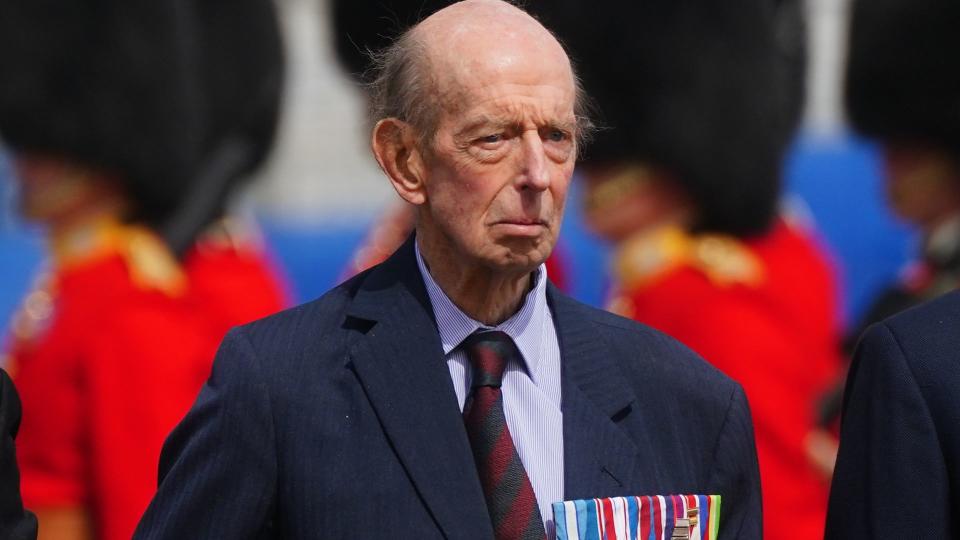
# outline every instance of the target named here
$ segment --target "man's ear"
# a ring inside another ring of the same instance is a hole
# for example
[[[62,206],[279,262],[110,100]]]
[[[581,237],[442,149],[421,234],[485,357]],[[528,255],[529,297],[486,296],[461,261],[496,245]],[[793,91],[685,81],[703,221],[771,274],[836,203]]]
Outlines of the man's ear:
[[[420,205],[426,201],[425,176],[426,170],[413,125],[395,118],[388,118],[379,121],[374,128],[371,141],[373,152],[381,168],[387,175],[395,189],[402,198],[411,204]]]

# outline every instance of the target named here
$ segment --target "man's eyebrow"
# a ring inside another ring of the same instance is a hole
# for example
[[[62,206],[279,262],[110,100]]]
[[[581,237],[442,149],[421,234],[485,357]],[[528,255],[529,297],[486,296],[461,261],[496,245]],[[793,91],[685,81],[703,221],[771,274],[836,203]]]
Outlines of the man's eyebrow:
[[[501,117],[488,115],[479,115],[470,119],[462,129],[458,130],[458,134],[467,134],[483,127],[491,126],[504,127],[516,124],[516,122],[505,117]]]
[[[519,125],[520,121],[505,116],[483,115],[479,115],[468,120],[464,127],[457,132],[458,135],[467,135],[479,129],[486,127],[491,127],[502,128]],[[544,127],[559,129],[564,131],[573,132],[577,131],[577,121],[574,119],[566,119],[562,120],[556,120],[547,122]]]
[[[570,119],[568,120],[562,120],[554,122],[550,122],[548,126],[565,131],[572,132],[576,132],[578,125],[576,119]]]

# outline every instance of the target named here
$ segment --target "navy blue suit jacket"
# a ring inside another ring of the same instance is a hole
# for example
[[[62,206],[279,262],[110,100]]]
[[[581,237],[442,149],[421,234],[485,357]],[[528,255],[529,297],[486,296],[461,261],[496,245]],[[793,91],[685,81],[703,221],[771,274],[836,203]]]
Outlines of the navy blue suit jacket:
[[[167,440],[161,457],[159,490],[136,532],[138,539],[229,538],[312,538],[491,539],[492,529],[425,287],[415,261],[411,240],[386,262],[330,291],[320,299],[232,331],[224,340],[209,379],[191,411]],[[682,493],[722,494],[721,538],[761,538],[759,478],[749,409],[742,389],[671,338],[627,320],[577,303],[550,287],[548,295],[561,346],[565,493],[567,498]]]
[[[0,369],[0,538],[7,540],[34,540],[37,536],[37,521],[33,514],[23,508],[19,487],[19,471],[17,465],[14,440],[20,424],[21,416],[21,404],[13,384],[6,372]]]
[[[871,327],[860,342],[848,377],[843,410],[840,450],[831,490],[826,532],[827,539],[898,539],[913,538],[936,539],[960,538],[960,292],[955,292],[895,316]]]

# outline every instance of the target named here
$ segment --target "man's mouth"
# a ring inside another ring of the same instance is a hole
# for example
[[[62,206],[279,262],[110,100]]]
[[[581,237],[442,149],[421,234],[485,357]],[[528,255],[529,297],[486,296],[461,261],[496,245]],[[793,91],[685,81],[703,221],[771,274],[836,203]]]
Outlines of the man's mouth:
[[[495,228],[499,229],[504,233],[511,236],[539,236],[547,226],[547,222],[541,219],[523,218],[512,218],[497,221],[493,224]]]
[[[505,224],[522,225],[546,225],[545,220],[534,218],[512,218],[510,219],[504,219],[497,222],[500,223]]]

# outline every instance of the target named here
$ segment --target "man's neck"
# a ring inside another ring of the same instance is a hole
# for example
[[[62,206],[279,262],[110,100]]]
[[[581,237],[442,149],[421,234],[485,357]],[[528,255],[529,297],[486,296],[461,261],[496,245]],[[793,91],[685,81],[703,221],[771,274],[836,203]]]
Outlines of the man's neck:
[[[433,249],[421,243],[419,245],[422,258],[432,278],[454,304],[468,316],[484,325],[495,326],[510,318],[522,307],[526,295],[532,286],[531,272],[526,271],[511,273],[497,272],[489,268],[465,265],[463,261],[450,256],[448,250]]]

